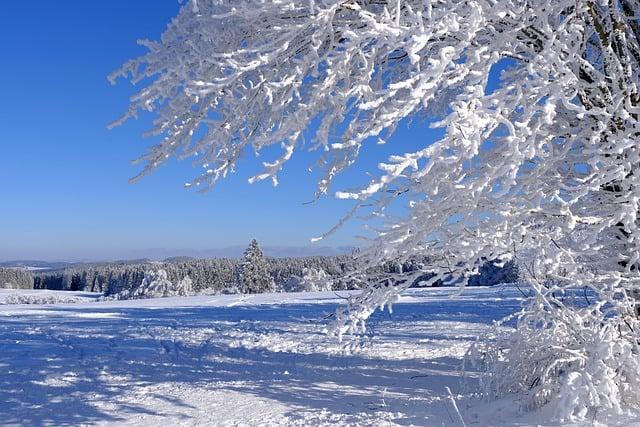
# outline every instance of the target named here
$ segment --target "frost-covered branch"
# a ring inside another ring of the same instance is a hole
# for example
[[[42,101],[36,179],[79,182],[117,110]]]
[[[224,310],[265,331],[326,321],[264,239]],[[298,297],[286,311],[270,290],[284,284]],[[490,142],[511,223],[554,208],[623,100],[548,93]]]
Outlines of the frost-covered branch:
[[[503,367],[518,376],[530,373],[531,366],[518,362],[519,339],[531,346],[549,330],[563,330],[576,337],[579,349],[544,356],[544,375],[536,375],[550,393],[536,395],[537,403],[549,402],[551,394],[576,387],[594,394],[583,409],[580,399],[568,402],[561,418],[584,418],[599,402],[616,411],[624,407],[640,407],[637,372],[619,358],[606,358],[607,369],[596,368],[578,381],[573,373],[598,364],[602,353],[588,343],[609,343],[617,330],[627,352],[640,358],[638,310],[640,243],[638,212],[640,205],[640,121],[640,3],[636,0],[471,0],[345,0],[191,0],[169,26],[160,42],[144,42],[150,53],[126,64],[114,77],[127,74],[135,83],[152,78],[133,100],[122,121],[145,109],[156,113],[153,133],[163,140],[142,157],[144,175],[171,157],[192,157],[205,170],[193,183],[206,189],[233,170],[248,149],[258,153],[275,144],[282,152],[251,180],[273,179],[299,149],[318,150],[323,176],[318,185],[318,196],[327,193],[334,177],[352,164],[366,145],[389,140],[401,120],[434,116],[433,127],[444,129],[444,137],[413,152],[399,152],[380,165],[379,175],[364,188],[337,192],[337,197],[356,200],[387,222],[364,255],[369,263],[420,255],[436,261],[427,268],[435,277],[458,276],[466,280],[487,259],[506,260],[525,257],[535,298],[521,316],[514,346]],[[410,281],[394,286],[372,283],[335,328],[342,332],[357,329],[374,308],[388,304]],[[569,288],[587,286],[598,302],[584,312],[558,299]],[[389,205],[406,203],[409,211],[403,219],[387,216]],[[499,391],[523,391],[528,381],[515,380]],[[504,68],[496,86],[491,75]],[[399,189],[403,197],[388,197]],[[616,371],[615,382],[606,376]]]

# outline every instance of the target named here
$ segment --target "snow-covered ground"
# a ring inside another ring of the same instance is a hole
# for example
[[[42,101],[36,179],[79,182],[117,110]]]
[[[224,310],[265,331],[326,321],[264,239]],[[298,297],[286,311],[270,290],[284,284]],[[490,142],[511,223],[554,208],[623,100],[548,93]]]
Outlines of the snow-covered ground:
[[[545,423],[540,414],[519,414],[517,401],[483,402],[474,399],[461,387],[459,367],[467,347],[494,321],[519,309],[521,293],[511,285],[488,288],[469,288],[460,296],[451,298],[456,289],[411,289],[394,307],[393,314],[377,312],[370,321],[369,332],[351,353],[344,352],[344,346],[321,331],[347,292],[179,297],[147,300],[98,302],[95,294],[62,292],[0,290],[0,303],[10,295],[42,295],[74,297],[73,304],[36,305],[0,304],[0,423],[7,425],[69,425],[88,424],[177,425],[463,425],[496,425]],[[467,373],[467,384],[476,384],[478,374]]]

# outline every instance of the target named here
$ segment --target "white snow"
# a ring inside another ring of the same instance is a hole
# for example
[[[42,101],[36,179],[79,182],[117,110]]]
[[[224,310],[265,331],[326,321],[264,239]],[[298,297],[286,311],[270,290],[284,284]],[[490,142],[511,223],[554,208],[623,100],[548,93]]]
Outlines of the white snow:
[[[453,395],[465,425],[544,424],[544,414],[521,414],[515,401],[483,402],[470,395],[480,373],[468,372],[466,382],[472,389],[466,390],[461,386],[459,366],[467,348],[492,322],[519,309],[522,294],[510,285],[490,288],[468,288],[460,297],[452,297],[458,290],[449,288],[411,289],[395,304],[393,314],[375,312],[366,335],[347,353],[343,345],[322,332],[336,308],[350,292],[337,292],[180,297],[118,301],[98,301],[95,293],[0,290],[0,419],[4,425],[62,425],[66,424],[181,425],[462,425],[451,399]],[[1,304],[7,296],[17,294],[62,294],[82,301],[73,304],[29,305]]]

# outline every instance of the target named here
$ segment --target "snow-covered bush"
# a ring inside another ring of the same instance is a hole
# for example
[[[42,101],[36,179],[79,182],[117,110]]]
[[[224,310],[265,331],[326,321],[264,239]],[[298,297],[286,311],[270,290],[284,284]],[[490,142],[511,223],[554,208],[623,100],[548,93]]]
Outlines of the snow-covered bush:
[[[233,295],[242,293],[240,288],[236,285],[235,284],[231,284],[229,285],[224,287],[224,288],[221,293],[227,295]]]
[[[288,289],[292,292],[318,292],[329,291],[333,289],[333,279],[322,270],[318,270],[311,268],[304,268],[302,277],[294,276]]]
[[[638,359],[640,335],[635,294],[640,288],[640,45],[639,0],[549,0],[541,2],[526,0],[388,0],[299,0],[279,1],[191,0],[171,23],[160,42],[144,42],[150,52],[127,63],[117,75],[131,75],[133,82],[147,81],[122,120],[135,116],[139,110],[157,113],[152,132],[164,138],[145,155],[142,176],[175,156],[192,156],[204,169],[192,184],[207,188],[234,170],[243,153],[281,147],[281,154],[250,180],[277,179],[278,174],[299,148],[318,150],[321,173],[317,195],[327,194],[336,175],[355,163],[360,153],[373,143],[387,143],[400,123],[432,116],[431,126],[442,130],[443,137],[408,152],[403,147],[380,166],[380,173],[362,188],[336,192],[337,197],[356,201],[348,218],[363,211],[379,221],[372,245],[360,254],[366,268],[387,260],[402,260],[419,254],[432,261],[420,272],[402,272],[393,280],[375,280],[337,316],[337,334],[360,330],[373,310],[390,304],[421,275],[432,273],[426,285],[461,278],[463,287],[487,260],[509,261],[523,257],[534,298],[520,315],[514,335],[501,347],[487,350],[501,353],[488,365],[496,378],[504,377],[508,386],[493,387],[496,393],[539,391],[532,403],[559,402],[560,418],[585,419],[601,409],[640,411],[637,398],[639,372],[629,360]],[[572,288],[588,287],[594,296],[589,308],[565,305],[561,296]],[[550,397],[564,391],[562,402]]]
[[[82,302],[82,299],[75,297],[65,296],[57,294],[51,294],[47,293],[42,295],[30,294],[13,294],[7,295],[4,299],[3,304],[34,304],[38,305],[49,304],[70,304]]]
[[[497,265],[493,262],[489,261],[483,264],[479,269],[477,275],[471,276],[468,280],[468,286],[490,286],[505,283],[513,283],[519,280],[519,272],[516,262],[510,261],[502,265]]]
[[[496,327],[492,341],[477,343],[470,352],[470,360],[488,368],[489,375],[482,380],[487,396],[501,396],[508,393],[516,393],[523,396],[522,403],[524,409],[533,409],[553,402],[556,418],[566,422],[576,422],[609,412],[619,414],[640,406],[640,355],[634,331],[640,323],[631,317],[610,316],[602,319],[600,303],[588,301],[590,296],[583,294],[584,290],[575,290],[574,295],[565,299],[565,303],[575,305],[571,308],[549,306],[550,301],[536,296],[518,317],[516,333],[506,333]],[[559,300],[554,300],[552,304],[560,304]],[[582,304],[575,304],[583,299]]]
[[[177,296],[187,296],[192,294],[193,292],[191,279],[187,276],[174,283],[167,279],[167,272],[162,268],[157,270],[151,270],[147,271],[140,285],[131,289],[122,291],[107,298],[120,299],[134,299],[155,298]]]

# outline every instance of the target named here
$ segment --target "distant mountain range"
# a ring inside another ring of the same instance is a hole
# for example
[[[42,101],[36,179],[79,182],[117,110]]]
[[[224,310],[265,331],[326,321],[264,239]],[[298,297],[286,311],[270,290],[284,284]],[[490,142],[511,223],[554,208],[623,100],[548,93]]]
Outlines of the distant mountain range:
[[[38,260],[19,260],[15,261],[0,261],[0,268],[22,268],[32,270],[53,270],[62,269],[70,266],[74,264],[70,262],[50,262]]]
[[[28,260],[0,261],[0,268],[24,268],[32,270],[57,270],[76,265],[91,263],[132,263],[147,262],[152,260],[171,261],[178,261],[192,259],[223,258],[242,258],[246,247],[238,245],[224,248],[201,250],[177,250],[162,248],[154,248],[132,251],[127,259],[112,261],[103,261],[93,260],[65,262],[61,261],[51,262],[39,260]],[[346,246],[342,247],[312,246],[305,247],[287,246],[265,246],[261,248],[266,256],[276,258],[322,256],[334,256],[346,254],[350,254],[354,248]]]

